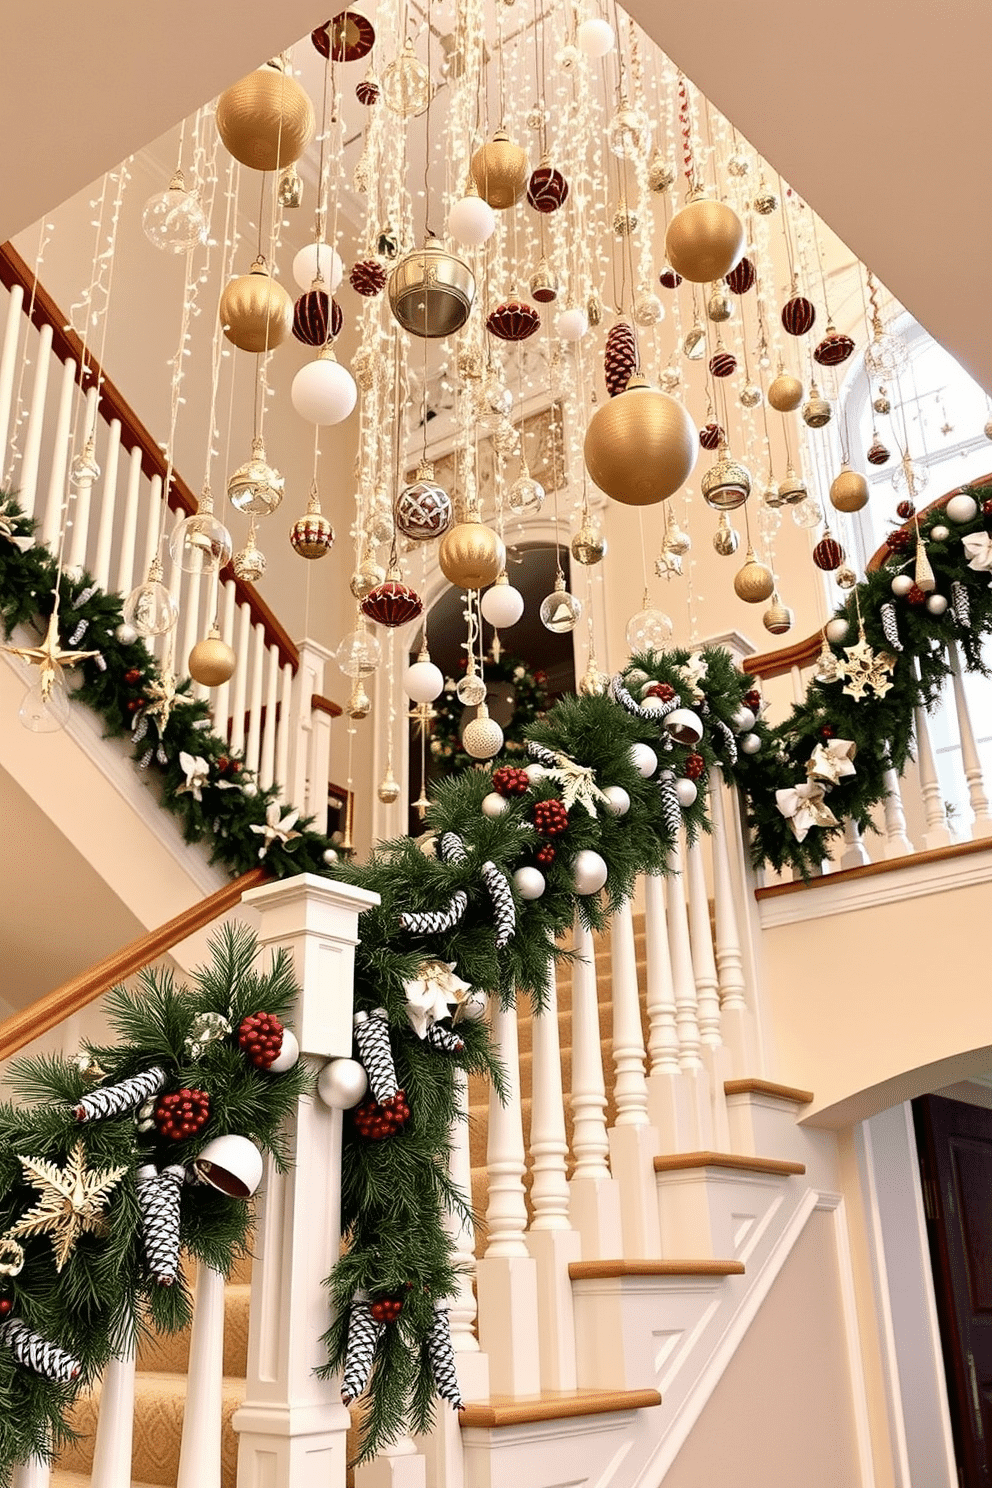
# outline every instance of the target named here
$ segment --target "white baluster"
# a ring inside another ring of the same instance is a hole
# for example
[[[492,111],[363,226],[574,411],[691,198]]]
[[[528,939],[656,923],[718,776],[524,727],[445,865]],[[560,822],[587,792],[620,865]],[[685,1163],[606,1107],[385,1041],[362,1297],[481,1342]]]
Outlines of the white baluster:
[[[843,825],[843,835],[844,849],[840,861],[840,869],[849,869],[865,865],[871,861],[861,835],[857,822],[852,818],[845,818]]]
[[[201,1263],[197,1269],[194,1319],[191,1333],[181,1445],[176,1488],[221,1488],[225,1287],[223,1275]]]
[[[583,1259],[615,1257],[623,1253],[619,1183],[612,1177],[608,1163],[609,1143],[605,1113],[607,1104],[603,1068],[595,958],[591,932],[576,918],[574,941],[575,959],[572,963],[572,1074],[573,1156],[575,1165],[569,1187],[572,1224],[581,1235]]]
[[[257,622],[254,628],[254,635],[251,649],[250,684],[248,707],[248,734],[245,753],[246,768],[256,772],[260,768],[261,712],[263,701],[263,675],[265,656],[265,635],[263,622]]]
[[[161,506],[162,478],[157,474],[150,479],[146,501],[146,520],[144,550],[140,575],[134,579],[132,586],[144,581],[152,561],[160,549],[159,523],[163,515]]]
[[[10,419],[12,411],[13,389],[18,358],[17,353],[22,319],[23,287],[17,283],[10,291],[2,348],[0,352],[0,471],[5,466]]]
[[[613,1014],[614,1097],[617,1111],[616,1123],[609,1131],[611,1170],[620,1185],[624,1256],[645,1258],[661,1254],[657,1193],[652,1159],[661,1151],[658,1132],[650,1125],[643,1036],[631,906],[628,900],[614,915],[611,922],[611,959]]]
[[[355,1470],[355,1488],[426,1488],[426,1463],[412,1438],[406,1433],[389,1444],[370,1462],[358,1464]]]
[[[130,453],[123,519],[121,527],[121,542],[118,560],[115,589],[117,593],[126,596],[135,586],[135,572],[137,528],[142,471],[141,466],[141,448],[135,444]]]
[[[34,515],[41,444],[44,427],[48,379],[51,362],[52,327],[45,323],[39,334],[35,362],[35,372],[29,409],[20,476],[14,483],[18,489],[18,500],[25,514]]]
[[[907,823],[902,801],[900,781],[895,769],[890,766],[883,773],[883,781],[886,792],[883,805],[885,828],[884,852],[886,859],[894,858],[912,854],[915,850],[907,834]]]
[[[235,649],[237,656],[237,664],[233,679],[231,699],[231,713],[232,717],[230,740],[232,752],[238,754],[244,750],[246,701],[250,657],[251,627],[251,611],[247,600],[240,603]]]
[[[540,1385],[537,1321],[538,1311],[537,1270],[524,1242],[527,1218],[523,1180],[525,1165],[519,1073],[517,1019],[515,1007],[502,1007],[495,997],[491,999],[494,1046],[506,1074],[506,1100],[503,1104],[493,1088],[490,1093],[487,1162],[489,1177],[489,1200],[486,1217],[488,1243],[477,1273],[480,1341],[489,1358],[492,1390],[513,1395],[539,1393]]]
[[[799,665],[793,665],[790,669],[790,678],[792,686],[793,698],[794,703],[800,704],[804,701],[806,691]]]
[[[689,1125],[685,1110],[685,1088],[680,1080],[679,1047],[676,1019],[676,1007],[662,875],[651,874],[644,877],[647,974],[647,1012],[649,1023],[648,1051],[650,1058],[648,1085],[649,1115],[658,1132],[661,1151],[678,1151],[689,1144],[679,1136]]]
[[[54,553],[57,549],[63,521],[66,496],[66,476],[75,387],[76,363],[71,358],[63,364],[54,434],[46,442],[51,458],[48,488],[41,519],[41,539]]]
[[[84,478],[75,485],[73,498],[68,509],[68,535],[65,550],[67,567],[85,567],[90,523],[93,482]],[[91,432],[95,435],[99,391],[93,385],[87,395],[82,437],[76,449],[81,452]]]
[[[218,609],[221,635],[225,642],[234,649],[235,645],[236,601],[236,586],[231,578],[224,583],[222,602]],[[213,692],[213,717],[215,731],[223,738],[227,737],[230,718],[231,681],[227,681]],[[242,664],[243,658],[236,654],[235,675]]]
[[[962,762],[969,795],[969,803],[974,814],[971,830],[972,840],[982,839],[992,835],[992,824],[982,771],[963,682],[959,648],[954,641],[948,647],[948,654],[951,667],[953,690],[961,744]]]
[[[714,765],[710,774],[709,804],[712,829],[712,850],[716,964],[720,995],[722,1037],[731,1055],[732,1072],[743,1078],[756,1068],[754,1030],[746,999],[746,983],[734,890],[730,868],[731,843],[727,828],[723,778],[719,765]]]
[[[936,767],[929,727],[925,710],[919,707],[914,709],[918,770],[926,824],[923,840],[924,849],[930,849],[950,845],[952,838],[947,822],[941,787]]]
[[[188,660],[191,650],[201,637],[201,624],[200,617],[202,582],[202,574],[183,573],[177,563],[175,573],[175,594],[180,606],[176,663],[176,676],[186,677],[189,673]],[[194,684],[193,696],[206,696],[206,690]]]
[[[310,747],[305,804],[306,814],[313,817],[313,829],[320,832],[326,832],[328,809],[328,786],[330,774],[331,719],[324,710],[313,710],[309,738]]]
[[[121,424],[117,418],[110,423],[103,461],[102,483],[99,489],[99,512],[96,541],[91,571],[95,580],[105,591],[109,588],[111,551],[115,524],[117,485],[120,457]]]
[[[273,784],[275,776],[274,768],[280,671],[278,646],[273,642],[267,649],[267,683],[265,697],[265,715],[262,731],[260,758],[260,784],[264,789]]]
[[[291,737],[292,711],[293,671],[291,663],[285,662],[282,668],[282,675],[280,709],[276,736],[275,769],[275,780],[280,790],[280,799],[284,802],[288,800],[286,783],[288,774],[288,763]]]
[[[25,1463],[19,1464],[14,1468],[12,1476],[12,1488],[49,1488],[51,1477],[51,1469],[49,1464],[45,1459],[38,1457],[32,1457]]]
[[[709,1078],[712,1115],[713,1145],[718,1151],[729,1151],[730,1142],[724,1083],[732,1074],[729,1053],[724,1046],[721,1031],[717,973],[701,840],[697,839],[687,849],[686,860],[689,903],[690,943],[695,980],[701,1056]]]
[[[691,1130],[687,1135],[693,1148],[703,1149],[712,1146],[712,1128],[708,1080],[701,1056],[701,1045],[696,1002],[696,988],[691,950],[688,919],[683,887],[681,848],[676,842],[670,858],[671,873],[666,882],[666,899],[669,939],[676,1004],[676,1023],[679,1039],[679,1064],[683,1083],[688,1092],[687,1101]]]
[[[130,1488],[135,1390],[135,1355],[132,1350],[124,1359],[111,1359],[103,1375],[91,1479],[92,1488]]]

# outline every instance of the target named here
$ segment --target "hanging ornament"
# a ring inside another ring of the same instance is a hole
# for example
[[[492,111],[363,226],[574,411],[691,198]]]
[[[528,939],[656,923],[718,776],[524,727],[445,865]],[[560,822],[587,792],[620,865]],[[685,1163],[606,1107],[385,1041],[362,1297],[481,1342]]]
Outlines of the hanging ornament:
[[[706,351],[706,332],[697,319],[683,338],[682,347],[683,355],[690,360],[701,360]]]
[[[232,540],[229,531],[213,514],[213,501],[209,485],[205,485],[199,499],[197,511],[180,522],[174,530],[169,541],[170,554],[173,560],[184,572],[204,575],[217,572],[229,562],[232,550]]]
[[[520,475],[510,486],[506,493],[507,503],[511,511],[518,514],[539,512],[543,505],[546,493],[542,484],[532,477],[525,461],[522,458]]]
[[[779,208],[779,198],[776,193],[768,189],[763,178],[754,197],[753,205],[756,212],[763,216],[770,215]]]
[[[331,347],[324,346],[314,361],[304,365],[294,376],[290,391],[293,407],[303,418],[319,426],[329,426],[341,422],[351,414],[357,401],[357,387],[349,371],[339,363]]]
[[[576,855],[571,864],[572,881],[575,892],[582,897],[597,893],[605,886],[608,876],[608,868],[606,862],[599,853],[589,849],[582,849]]]
[[[329,552],[335,540],[334,530],[330,522],[322,513],[316,482],[313,481],[308,499],[306,514],[294,523],[290,531],[290,543],[296,553],[305,559],[314,560],[321,558]]]
[[[675,170],[659,149],[653,156],[648,165],[648,189],[655,194],[662,194],[669,190],[677,178]]]
[[[543,214],[551,214],[558,210],[568,198],[569,186],[564,176],[552,166],[546,157],[530,176],[526,190],[527,200],[534,209]]]
[[[344,267],[339,253],[320,238],[299,250],[294,257],[292,267],[292,276],[299,289],[305,291],[312,289],[315,283],[321,284],[332,294],[338,289],[343,277]]]
[[[855,646],[845,647],[845,658],[838,660],[837,665],[838,674],[845,679],[842,691],[857,700],[862,699],[868,690],[874,692],[876,697],[884,697],[892,686],[891,675],[896,660],[886,653],[875,653],[867,641],[862,626],[859,630],[859,638]]]
[[[559,570],[552,593],[546,596],[540,606],[539,617],[545,628],[554,634],[564,634],[573,630],[582,614],[582,603],[566,590],[564,574]]]
[[[725,378],[731,376],[736,370],[737,364],[736,357],[731,353],[721,348],[710,358],[709,369],[712,376],[716,378]]]
[[[291,333],[293,326],[293,302],[288,293],[270,274],[264,258],[260,255],[247,274],[233,279],[225,286],[220,299],[218,313],[225,337],[237,348],[252,353],[264,353],[280,345]]]
[[[724,444],[718,461],[701,476],[700,489],[704,499],[713,509],[726,511],[736,509],[745,503],[750,493],[751,479],[746,467],[731,458],[728,449]]]
[[[605,696],[609,689],[610,680],[609,675],[601,671],[591,651],[585,671],[577,682],[577,693],[581,696]]]
[[[702,448],[708,451],[716,451],[726,440],[725,432],[720,424],[713,422],[708,422],[699,432],[699,442]]]
[[[345,705],[346,715],[354,720],[361,720],[369,716],[372,708],[372,702],[361,679],[355,679],[349,697]]]
[[[0,1344],[8,1348],[18,1363],[24,1367],[59,1384],[67,1385],[78,1379],[82,1372],[82,1364],[66,1351],[52,1344],[40,1334],[28,1327],[21,1319],[11,1316],[0,1323]]]
[[[792,412],[800,406],[804,391],[801,380],[781,371],[768,387],[768,403],[774,409],[782,413]]]
[[[525,302],[514,299],[510,299],[499,304],[486,318],[486,328],[491,334],[499,339],[510,342],[517,342],[527,339],[539,330],[541,323],[539,312]]]
[[[623,505],[651,505],[670,496],[689,478],[696,460],[697,444],[693,424],[682,404],[648,385],[644,378],[636,374],[630,380],[626,396],[614,399],[597,409],[589,423],[584,440],[584,457],[589,476],[600,489]]]
[[[823,427],[829,422],[832,416],[832,408],[830,402],[821,396],[815,382],[810,385],[809,397],[802,409],[802,417],[808,427],[816,429]]]
[[[750,290],[756,282],[756,269],[751,259],[744,255],[726,277],[727,288],[737,295],[742,295]]]
[[[188,673],[194,681],[208,688],[217,687],[228,681],[235,671],[237,658],[233,649],[223,640],[216,624],[211,627],[208,636],[193,646],[188,656]]]
[[[297,209],[302,205],[304,190],[303,180],[294,164],[290,164],[282,173],[279,179],[277,190],[277,198],[280,205],[287,209]]]
[[[587,512],[583,517],[579,531],[573,536],[570,547],[571,556],[583,566],[593,566],[602,560],[607,550],[607,542],[603,533],[602,524],[599,518],[591,515]]]
[[[589,59],[598,60],[609,54],[615,48],[616,40],[613,29],[605,19],[595,17],[582,22],[578,27],[576,33],[576,42],[580,51]]]
[[[635,334],[629,324],[621,320],[607,334],[604,357],[604,372],[607,391],[612,398],[625,391],[631,377],[637,370],[637,344]]]
[[[781,503],[793,506],[799,505],[808,498],[808,491],[806,485],[796,473],[790,462],[785,476],[778,486],[778,495]]]
[[[486,700],[488,693],[487,685],[484,679],[476,670],[474,656],[470,655],[467,674],[456,683],[455,692],[458,699],[464,706],[474,707]]]
[[[483,618],[496,629],[510,628],[520,620],[524,612],[525,604],[523,595],[509,583],[507,575],[504,570],[498,575],[494,584],[483,594],[480,605]]]
[[[857,583],[857,575],[854,570],[847,565],[842,565],[835,573],[835,581],[841,590],[847,590],[853,588]]]
[[[620,238],[627,238],[636,231],[639,219],[636,213],[628,207],[626,200],[621,196],[612,219],[612,230],[615,237]]]
[[[798,293],[798,276],[794,276],[792,297],[782,306],[781,319],[783,327],[788,334],[799,337],[807,333],[813,326],[816,316],[815,307],[810,300]]]
[[[394,267],[388,281],[388,299],[393,316],[404,329],[418,337],[434,339],[454,334],[466,323],[474,301],[475,281],[473,273],[462,260],[446,252],[436,238],[428,238],[424,248],[407,253]]]
[[[256,584],[265,574],[267,563],[265,557],[257,545],[256,537],[255,520],[254,515],[250,521],[248,538],[245,546],[234,555],[232,566],[235,577],[246,583]]]
[[[771,633],[777,635],[787,632],[794,623],[794,612],[782,603],[777,593],[772,593],[772,603],[762,616],[762,622],[765,628]]]
[[[490,238],[496,229],[497,219],[493,208],[481,198],[473,183],[465,196],[454,203],[449,211],[446,224],[449,235],[464,246],[480,246]]]
[[[861,474],[844,465],[831,484],[829,491],[829,499],[834,508],[842,512],[853,513],[862,509],[868,503],[869,497],[867,482]]]
[[[270,515],[282,503],[286,479],[267,463],[263,440],[259,436],[252,439],[252,455],[250,460],[236,470],[228,480],[227,493],[232,504],[236,509],[253,517]]]
[[[179,1275],[180,1229],[180,1204],[186,1169],[180,1165],[170,1165],[159,1172],[153,1164],[144,1164],[137,1169],[135,1189],[140,1213],[143,1245],[148,1268],[157,1285],[171,1286]]]
[[[499,753],[503,746],[503,732],[498,723],[490,717],[486,704],[482,701],[478,706],[476,717],[466,724],[461,737],[463,747],[466,753],[478,760],[490,759]]]
[[[347,62],[359,60],[369,54],[375,42],[375,30],[370,20],[359,11],[346,9],[311,33],[311,41],[320,55],[336,62]]]
[[[401,580],[399,568],[393,567],[388,571],[386,580],[370,592],[361,602],[362,613],[377,623],[389,628],[398,628],[405,625],[422,613],[423,603],[419,595]]]
[[[633,311],[633,318],[638,325],[647,328],[657,325],[664,319],[665,311],[660,299],[656,294],[642,287],[635,300]]]
[[[712,291],[707,302],[707,316],[713,323],[722,323],[730,319],[733,313],[733,304],[728,294],[722,289],[718,287]]]
[[[244,77],[221,94],[217,101],[215,117],[218,131],[226,148],[241,164],[259,172],[280,170],[300,158],[315,132],[315,117],[311,100],[281,58],[275,58]]]
[[[682,282],[682,275],[677,273],[672,267],[667,267],[659,273],[659,281],[664,288],[675,291]]]
[[[324,289],[322,279],[317,279],[308,291],[298,297],[294,305],[292,331],[294,338],[307,345],[321,347],[340,333],[343,325],[343,313],[339,305]]]
[[[774,577],[771,570],[757,560],[753,549],[749,544],[744,565],[734,577],[734,588],[739,598],[748,603],[758,603],[770,598],[774,590]]]
[[[452,502],[446,491],[434,481],[434,466],[425,460],[418,466],[415,481],[403,487],[396,498],[394,515],[397,531],[409,540],[416,542],[428,541],[441,536],[450,529],[453,519]]]
[[[850,357],[854,349],[854,342],[851,337],[838,332],[832,323],[828,322],[826,334],[813,351],[814,360],[822,366],[835,366],[841,364]]]
[[[679,528],[677,522],[673,508],[669,506],[666,510],[666,526],[663,541],[663,545],[666,551],[678,557],[684,556],[691,550],[692,544],[690,535]]]
[[[804,499],[792,506],[792,517],[796,526],[807,530],[817,527],[823,520],[823,512],[818,502],[812,497],[807,495]]]
[[[671,639],[674,627],[670,617],[658,609],[649,605],[646,591],[643,608],[628,620],[625,631],[625,639],[631,654],[652,653],[661,653]]]
[[[564,309],[558,316],[556,322],[556,332],[560,339],[567,342],[576,342],[586,335],[591,325],[587,313],[582,309],[574,306]]]
[[[685,278],[695,283],[711,283],[726,277],[734,268],[743,254],[745,245],[744,229],[735,212],[726,204],[697,196],[673,216],[666,233],[665,243],[666,257],[673,268]]]
[[[886,464],[890,457],[890,451],[881,441],[876,435],[872,443],[866,453],[866,457],[869,463],[878,466]]]
[[[845,557],[844,549],[832,536],[828,529],[821,540],[815,546],[812,553],[813,563],[823,571],[831,572],[839,568]]]
[[[529,286],[531,297],[540,303],[549,303],[555,300],[559,291],[559,283],[558,278],[548,262],[547,257],[542,257],[535,271],[530,277]]]
[[[492,584],[505,566],[505,545],[494,531],[475,519],[456,524],[443,538],[438,551],[439,566],[449,582],[463,589],[483,589]]]
[[[731,556],[739,549],[740,535],[729,523],[725,510],[720,516],[716,532],[713,537],[713,546],[717,553],[723,556]]]
[[[349,273],[349,283],[356,293],[368,298],[381,294],[387,283],[387,271],[377,259],[366,259],[355,263]]]
[[[479,148],[472,156],[470,169],[480,196],[494,209],[504,210],[514,206],[524,193],[528,183],[528,162],[526,152],[511,141],[505,130],[498,129],[491,140]]]
[[[367,1294],[356,1290],[349,1311],[348,1328],[344,1367],[341,1386],[341,1400],[347,1407],[361,1396],[367,1387],[378,1342],[384,1330],[385,1324],[373,1316]]]
[[[431,661],[425,644],[416,660],[404,672],[402,684],[406,696],[416,703],[431,703],[439,697],[444,688],[444,676],[440,669]]]
[[[382,98],[388,108],[402,118],[416,117],[427,108],[431,98],[431,82],[428,70],[416,56],[411,38],[407,37],[402,51],[383,71],[381,85]]]
[[[149,198],[142,213],[142,228],[149,241],[158,249],[176,254],[183,254],[207,241],[208,223],[197,194],[186,189],[183,171],[177,170],[173,175],[166,190]]]

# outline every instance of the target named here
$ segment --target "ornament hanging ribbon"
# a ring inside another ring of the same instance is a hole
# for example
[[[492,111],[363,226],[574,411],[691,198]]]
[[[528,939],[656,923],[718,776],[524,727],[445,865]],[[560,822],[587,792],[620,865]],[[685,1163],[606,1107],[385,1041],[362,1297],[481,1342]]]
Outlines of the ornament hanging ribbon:
[[[857,751],[857,747],[854,741],[835,738],[816,745],[807,765],[807,775],[810,780],[822,782],[827,787],[835,785],[843,778],[854,776],[856,772],[853,761]]]
[[[434,1024],[451,1016],[471,989],[471,984],[454,974],[455,962],[447,963],[437,960],[421,962],[417,976],[403,983],[407,1004],[406,1010],[409,1021],[418,1038],[425,1040]]]
[[[839,825],[838,821],[824,801],[826,786],[814,780],[776,791],[776,804],[779,811],[789,822],[797,841],[802,842],[813,827],[823,828]]]
[[[180,751],[180,764],[186,776],[184,783],[176,788],[176,795],[188,793],[198,802],[202,802],[202,787],[209,783],[210,771],[210,764],[205,758],[191,755],[185,751]]]
[[[563,803],[567,811],[577,804],[582,806],[594,820],[597,816],[596,806],[598,802],[608,806],[608,799],[600,788],[595,784],[594,771],[591,767],[582,766],[563,753],[529,741],[527,745],[528,755],[547,769],[547,775],[561,786]]]
[[[294,828],[299,815],[299,810],[294,810],[281,818],[281,809],[278,802],[273,802],[267,807],[265,825],[251,823],[250,830],[254,833],[262,835],[264,839],[258,853],[259,859],[264,858],[270,846],[277,842],[287,845],[291,841],[301,836]]]
[[[988,572],[992,571],[992,539],[985,531],[965,535],[962,539],[962,547],[968,557],[968,567],[973,570]],[[992,586],[992,577],[990,577],[990,586]]]

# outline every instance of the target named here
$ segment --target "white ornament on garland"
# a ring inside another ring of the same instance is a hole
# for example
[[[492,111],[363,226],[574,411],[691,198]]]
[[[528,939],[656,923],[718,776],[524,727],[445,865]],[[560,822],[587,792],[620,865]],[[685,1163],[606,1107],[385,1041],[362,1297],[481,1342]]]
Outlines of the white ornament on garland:
[[[958,493],[949,499],[944,508],[944,514],[951,521],[959,525],[964,525],[974,520],[978,513],[978,505],[974,498],[965,493]]]
[[[368,1089],[368,1076],[363,1066],[356,1060],[349,1058],[339,1058],[330,1061],[322,1068],[317,1078],[317,1092],[324,1104],[334,1110],[348,1110],[358,1105],[364,1098]]]
[[[679,804],[683,810],[692,806],[698,798],[698,788],[693,780],[686,777],[680,777],[675,782],[675,791]]]
[[[841,779],[856,775],[856,770],[853,761],[858,750],[855,741],[833,738],[816,745],[806,767],[808,777],[830,786],[836,785]]]
[[[829,827],[838,825],[838,821],[825,803],[825,785],[815,780],[798,784],[794,787],[776,790],[776,804],[778,809],[787,820],[798,842],[802,842],[813,827]]]
[[[417,976],[403,982],[407,1005],[407,1015],[411,1025],[418,1038],[425,1039],[429,1030],[436,1022],[449,1018],[471,989],[471,984],[455,975],[455,962],[448,963],[437,960],[429,960],[421,963]]]
[[[496,924],[495,941],[497,950],[501,949],[513,938],[516,928],[516,910],[509,883],[504,873],[491,861],[486,861],[482,866],[480,872],[493,904]]]
[[[435,1318],[426,1340],[427,1350],[437,1394],[451,1404],[453,1408],[460,1411],[465,1407],[460,1392],[455,1358],[451,1340],[447,1305],[438,1301],[435,1305]]]
[[[528,741],[527,746],[528,754],[545,769],[545,778],[553,779],[561,786],[563,803],[567,811],[577,804],[581,805],[594,820],[597,816],[596,802],[608,805],[604,792],[596,785],[593,768],[580,765],[565,754]]]
[[[499,817],[509,809],[510,801],[505,797],[496,792],[489,792],[483,799],[481,803],[482,814],[491,819]]]
[[[630,746],[629,754],[630,760],[633,766],[643,778],[651,778],[655,773],[658,767],[658,758],[656,753],[649,745],[639,742]]]
[[[210,764],[205,758],[191,755],[185,751],[180,751],[180,764],[186,776],[184,783],[176,788],[176,796],[189,792],[197,802],[202,802],[202,788],[209,782],[210,772]]]
[[[870,690],[880,699],[892,688],[891,673],[895,664],[894,658],[886,653],[875,653],[865,637],[862,625],[859,631],[859,641],[853,646],[845,647],[845,658],[837,662],[838,676],[845,678],[842,692],[859,700]]]
[[[278,802],[271,802],[267,808],[265,825],[251,823],[250,829],[253,833],[262,835],[264,839],[258,853],[260,859],[264,858],[269,848],[276,842],[286,844],[302,835],[294,829],[300,811],[295,809],[283,817],[281,813],[281,808]]]
[[[14,524],[22,520],[22,517],[8,510],[6,506],[0,504],[0,538],[12,544],[20,553],[24,553],[34,546],[34,539],[31,535],[17,532]]]
[[[606,884],[608,876],[608,866],[600,854],[590,849],[582,849],[576,855],[571,864],[572,878],[576,893],[583,896],[598,893]]]
[[[399,917],[401,927],[413,934],[438,934],[453,929],[463,916],[468,905],[468,896],[464,890],[458,890],[452,896],[444,910],[419,912],[402,912]]]
[[[904,649],[898,633],[896,614],[894,605],[887,601],[880,606],[880,620],[885,638],[895,651],[900,652]],[[909,585],[912,587],[912,580]]]
[[[524,865],[514,872],[512,882],[514,888],[520,897],[526,901],[531,901],[541,898],[546,888],[546,881],[543,874],[535,867]]]
[[[968,558],[968,567],[975,571],[986,572],[992,571],[992,539],[985,531],[965,535],[962,539],[962,547]],[[992,577],[989,584],[992,586]]]
[[[616,785],[605,787],[602,793],[608,810],[612,815],[620,817],[626,815],[630,808],[631,803],[629,793],[623,788]]]

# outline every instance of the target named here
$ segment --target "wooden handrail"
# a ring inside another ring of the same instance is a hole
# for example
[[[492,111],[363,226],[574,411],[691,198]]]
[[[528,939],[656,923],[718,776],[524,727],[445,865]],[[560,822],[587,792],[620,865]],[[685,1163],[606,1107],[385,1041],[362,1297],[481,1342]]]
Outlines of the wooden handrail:
[[[76,383],[85,390],[98,385],[100,392],[100,412],[105,421],[120,420],[121,442],[126,450],[140,449],[142,469],[149,478],[157,476],[165,483],[167,462],[163,451],[114,383],[106,375],[89,350],[85,351],[81,339],[68,323],[68,319],[41,284],[35,282],[34,274],[9,241],[0,245],[0,281],[9,290],[19,284],[24,292],[24,310],[38,329],[47,324],[52,328],[52,349],[62,364],[71,359],[76,365]],[[267,645],[277,644],[282,664],[289,662],[295,673],[299,664],[298,648],[271,609],[253,586],[236,577],[229,564],[222,572],[221,580],[233,579],[238,603],[248,602],[254,623],[263,623]],[[173,471],[167,498],[170,508],[192,514],[198,509],[198,502],[189,486]]]
[[[0,1023],[0,1059],[7,1058],[81,1009],[237,904],[246,891],[268,880],[271,875],[262,866],[248,871],[164,924],[133,941],[33,1003]]]
[[[822,627],[803,640],[776,651],[755,655],[745,659],[742,668],[745,673],[767,680],[791,671],[793,667],[801,667],[811,664],[819,653],[822,642]],[[884,543],[873,555],[866,565],[866,572],[873,572],[880,568],[891,555],[891,550]],[[959,487],[938,498],[921,512],[921,516],[941,508],[964,487]],[[992,485],[992,472],[967,483],[969,487]],[[903,523],[903,529],[908,530],[910,523]]]

